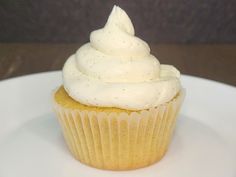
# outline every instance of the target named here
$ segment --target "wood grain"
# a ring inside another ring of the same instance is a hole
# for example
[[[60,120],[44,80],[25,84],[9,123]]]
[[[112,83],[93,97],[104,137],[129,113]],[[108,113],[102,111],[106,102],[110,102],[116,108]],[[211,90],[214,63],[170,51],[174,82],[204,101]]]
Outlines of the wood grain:
[[[236,86],[236,45],[230,44],[193,44],[189,45],[169,44],[157,44],[151,45],[152,53],[159,59],[161,63],[171,64],[177,67],[183,74],[187,74],[206,78],[222,82]],[[0,80],[23,75],[40,72],[56,70],[60,70],[68,57],[75,52],[80,45],[75,43],[69,44],[55,44],[33,43],[15,43],[7,44],[2,43],[0,46]]]

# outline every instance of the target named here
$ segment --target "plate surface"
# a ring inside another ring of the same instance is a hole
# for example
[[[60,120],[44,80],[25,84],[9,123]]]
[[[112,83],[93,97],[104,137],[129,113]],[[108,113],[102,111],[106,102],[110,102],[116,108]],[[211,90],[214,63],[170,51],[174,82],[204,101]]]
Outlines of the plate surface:
[[[148,167],[141,169],[129,171],[119,172],[99,170],[86,166],[75,160],[68,151],[63,139],[59,125],[52,111],[50,99],[52,91],[62,83],[60,72],[50,72],[21,77],[0,82],[0,97],[1,101],[0,108],[0,177],[75,177],[164,177],[236,177],[236,171],[236,88],[234,87],[208,80],[187,76],[182,77],[183,86],[187,91],[185,102],[179,116],[172,143],[166,155],[160,162]]]

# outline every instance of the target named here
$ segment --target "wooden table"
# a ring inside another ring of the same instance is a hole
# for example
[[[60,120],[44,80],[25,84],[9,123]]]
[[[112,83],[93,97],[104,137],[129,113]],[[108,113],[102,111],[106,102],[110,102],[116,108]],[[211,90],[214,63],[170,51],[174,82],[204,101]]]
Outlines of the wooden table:
[[[192,44],[188,45],[174,44],[159,44],[155,45],[151,45],[151,52],[163,63],[171,64],[177,67],[182,73],[210,79],[222,82],[236,86],[236,44]],[[2,43],[0,46],[0,80],[33,73],[56,70],[60,70],[62,68],[63,64],[68,57],[75,52],[80,45],[75,43],[65,44],[25,43]]]

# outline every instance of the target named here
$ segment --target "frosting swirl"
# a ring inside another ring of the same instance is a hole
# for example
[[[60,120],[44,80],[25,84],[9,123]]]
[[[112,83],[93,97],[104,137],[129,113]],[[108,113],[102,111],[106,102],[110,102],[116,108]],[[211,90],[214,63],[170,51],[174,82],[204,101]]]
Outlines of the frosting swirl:
[[[69,57],[63,68],[63,75],[64,87],[68,94],[75,100],[83,104],[91,106],[108,107],[114,107],[131,110],[140,110],[154,107],[169,101],[177,94],[180,88],[180,82],[179,80],[180,74],[178,70],[172,66],[168,65],[160,65],[159,61],[154,56],[150,54],[150,49],[147,43],[134,35],[134,29],[131,21],[126,13],[122,9],[115,5],[104,28],[94,31],[90,35],[90,43],[88,43],[79,48],[75,54]]]

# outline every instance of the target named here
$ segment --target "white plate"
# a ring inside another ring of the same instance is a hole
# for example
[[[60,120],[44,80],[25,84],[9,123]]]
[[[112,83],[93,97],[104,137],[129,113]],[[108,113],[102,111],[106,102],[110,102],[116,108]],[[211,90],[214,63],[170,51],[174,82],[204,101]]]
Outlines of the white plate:
[[[236,106],[235,102],[236,98],[236,88],[208,80],[187,76],[182,77],[183,85],[187,91],[187,96],[182,110],[180,114],[172,143],[168,152],[162,161],[146,168],[131,171],[117,172],[99,170],[83,165],[72,157],[65,144],[57,121],[52,111],[50,100],[50,95],[55,87],[61,85],[61,76],[60,72],[51,72],[21,77],[0,82],[0,177],[145,177],[236,177]]]

